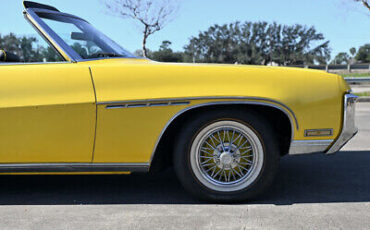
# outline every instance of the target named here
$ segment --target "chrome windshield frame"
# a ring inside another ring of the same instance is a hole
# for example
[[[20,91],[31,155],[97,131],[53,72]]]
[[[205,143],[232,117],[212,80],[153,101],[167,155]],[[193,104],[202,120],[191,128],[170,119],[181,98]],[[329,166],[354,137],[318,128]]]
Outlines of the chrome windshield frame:
[[[36,13],[44,13],[64,16],[71,17],[81,20],[86,21],[82,19],[72,15],[60,12],[43,9],[33,8],[28,8],[24,10],[24,16],[31,24],[45,39],[51,46],[55,48],[62,57],[67,61],[71,62],[75,62],[83,60],[80,55],[76,52],[57,35]]]
[[[85,62],[89,61],[106,59],[119,58],[125,58],[123,57],[111,57],[91,58],[87,59],[83,58],[71,47],[57,34],[44,22],[38,14],[40,13],[66,17],[71,18],[85,22],[90,24],[89,22],[77,16],[66,13],[46,9],[36,8],[26,8],[24,11],[24,15],[26,19],[47,42],[68,62]],[[135,58],[140,59],[140,57],[133,56],[129,58]]]

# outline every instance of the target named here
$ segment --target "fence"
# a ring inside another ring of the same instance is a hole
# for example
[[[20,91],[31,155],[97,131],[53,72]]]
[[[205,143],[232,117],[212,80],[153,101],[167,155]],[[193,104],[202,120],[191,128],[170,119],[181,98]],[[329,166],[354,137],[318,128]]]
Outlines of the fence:
[[[370,77],[347,77],[343,78],[348,82],[346,83],[353,84],[370,84]]]
[[[339,65],[293,65],[289,67],[309,68],[312,69],[324,70],[328,72],[331,71],[338,71],[342,70],[346,71],[357,70],[366,70],[370,71],[370,64],[365,63],[363,64],[357,64]]]

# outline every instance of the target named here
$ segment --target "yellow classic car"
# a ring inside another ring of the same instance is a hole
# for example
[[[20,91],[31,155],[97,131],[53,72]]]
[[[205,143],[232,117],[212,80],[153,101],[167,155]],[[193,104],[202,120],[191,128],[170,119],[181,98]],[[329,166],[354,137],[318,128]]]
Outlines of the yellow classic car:
[[[0,56],[0,174],[121,174],[153,171],[172,166],[185,189],[200,198],[220,202],[234,202],[253,198],[267,189],[277,172],[280,157],[288,154],[335,153],[358,132],[354,122],[356,96],[350,94],[350,88],[340,76],[321,71],[293,68],[260,66],[162,63],[135,57],[97,30],[85,20],[73,15],[63,13],[51,6],[24,1],[24,16],[62,58],[61,62],[22,63],[15,54],[2,50]]]

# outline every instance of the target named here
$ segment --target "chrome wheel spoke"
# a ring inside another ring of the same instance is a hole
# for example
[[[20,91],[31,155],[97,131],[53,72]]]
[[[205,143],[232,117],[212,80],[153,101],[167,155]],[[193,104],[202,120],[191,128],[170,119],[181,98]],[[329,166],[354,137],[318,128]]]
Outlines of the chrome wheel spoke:
[[[237,144],[239,147],[243,138],[241,134],[240,134],[237,139],[238,140],[238,144]]]
[[[241,165],[239,163],[237,167],[240,168],[241,168],[248,172],[249,170]]]
[[[248,159],[249,158],[245,156],[241,156],[242,159],[247,162],[251,164],[254,163],[252,161]]]
[[[205,151],[209,150],[210,151],[214,151],[214,149],[213,148],[201,147],[201,151]]]
[[[220,169],[217,173],[213,175],[213,178],[217,177],[217,175],[223,170]]]
[[[248,143],[248,139],[246,139],[246,140],[242,145],[238,146],[239,147],[235,150],[237,151],[241,149],[244,145]]]
[[[225,151],[225,146],[223,141],[222,140],[219,132],[217,132],[218,140],[220,143],[221,147],[223,151],[224,153]]]
[[[224,169],[222,169],[220,175],[219,173],[219,177],[218,180],[221,181],[222,175],[223,177]]]
[[[214,140],[218,141],[217,140],[212,134],[210,139],[212,143],[215,147],[217,146],[214,141]]]
[[[234,174],[234,169],[231,169],[230,171],[232,174],[234,181],[236,180],[235,173]]]
[[[227,182],[230,182],[231,178],[231,173],[232,175],[231,170],[229,170]]]
[[[204,143],[206,144],[212,148],[214,150],[216,150],[216,148],[212,146],[212,145],[207,142]]]
[[[200,158],[212,159],[216,159],[212,156],[213,157],[206,156],[200,156]]]
[[[213,169],[214,171],[217,167],[217,165],[214,165],[214,166],[206,170],[207,173]]]
[[[206,154],[210,154],[211,153],[205,150],[202,150],[200,151]]]
[[[216,165],[213,163],[210,163],[206,164],[202,164],[203,167],[206,167]]]
[[[247,146],[249,147],[245,147],[239,148],[240,150],[245,149],[247,150],[243,150],[245,151],[241,153],[243,153],[247,152],[253,149],[252,148],[251,146]]]
[[[243,177],[242,176],[238,171],[237,173],[237,170],[232,168],[231,170],[236,173],[239,177]]]
[[[253,163],[245,162],[239,162],[240,165],[246,165],[251,166],[252,164]]]
[[[206,163],[207,163],[211,161],[213,158],[209,158],[211,159],[208,159],[202,162],[203,167]]]
[[[213,177],[213,176],[217,169],[217,167],[216,165],[211,174],[212,179]]]
[[[225,182],[229,182],[228,179],[227,175],[226,170],[224,170],[224,174]]]

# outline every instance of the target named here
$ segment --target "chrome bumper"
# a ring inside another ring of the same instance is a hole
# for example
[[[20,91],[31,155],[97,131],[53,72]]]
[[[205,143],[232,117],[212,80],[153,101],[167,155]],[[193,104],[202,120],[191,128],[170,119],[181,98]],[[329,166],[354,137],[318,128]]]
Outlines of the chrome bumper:
[[[336,152],[340,150],[358,131],[358,130],[355,124],[355,109],[356,101],[358,97],[352,94],[346,94],[344,100],[344,108],[343,121],[342,130],[339,136],[332,146],[326,152],[327,154],[331,154]]]
[[[355,107],[356,101],[358,97],[354,95],[350,94],[346,94],[344,97],[344,108],[342,129],[340,134],[338,138],[334,141],[335,140],[300,140],[292,141],[289,152],[290,155],[305,154],[320,152],[324,152],[328,154],[334,153],[338,151],[356,134],[358,130],[355,124]]]

